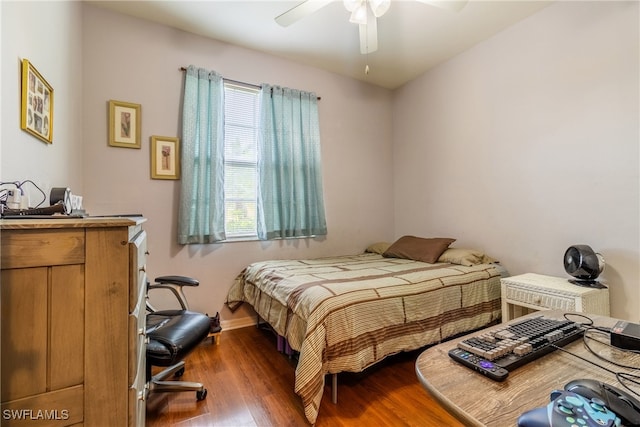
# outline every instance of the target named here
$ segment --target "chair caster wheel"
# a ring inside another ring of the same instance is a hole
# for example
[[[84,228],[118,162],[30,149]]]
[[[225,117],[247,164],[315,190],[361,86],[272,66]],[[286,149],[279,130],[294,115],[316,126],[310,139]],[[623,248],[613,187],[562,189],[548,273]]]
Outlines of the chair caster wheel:
[[[207,395],[207,390],[206,388],[204,389],[196,392],[196,395],[197,401],[201,401],[205,399]]]
[[[181,368],[181,369],[175,372],[174,376],[177,377],[182,377],[185,371],[185,368]]]

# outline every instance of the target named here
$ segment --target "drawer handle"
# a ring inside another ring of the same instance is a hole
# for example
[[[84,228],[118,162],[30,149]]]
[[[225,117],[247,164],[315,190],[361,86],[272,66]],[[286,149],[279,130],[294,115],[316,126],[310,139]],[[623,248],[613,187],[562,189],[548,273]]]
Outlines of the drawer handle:
[[[139,269],[139,271],[144,272],[146,272],[146,266],[147,265],[143,266]]]
[[[145,330],[144,328],[139,328],[138,331],[138,335],[143,336],[145,336],[146,335]]]
[[[150,252],[149,251],[145,251],[144,254],[148,256],[149,254],[150,256]]]
[[[147,396],[149,387],[146,383],[143,389],[144,390],[139,391],[138,394],[138,400],[141,401],[145,401]]]

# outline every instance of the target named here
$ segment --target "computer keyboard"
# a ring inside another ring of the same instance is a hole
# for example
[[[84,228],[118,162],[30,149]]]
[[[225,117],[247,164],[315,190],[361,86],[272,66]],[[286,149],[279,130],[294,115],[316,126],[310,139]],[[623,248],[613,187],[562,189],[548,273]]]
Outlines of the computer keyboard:
[[[567,320],[560,320],[539,316],[511,323],[502,328],[477,335],[459,342],[456,348],[449,351],[449,355],[452,359],[497,381],[501,381],[507,378],[509,372],[555,350],[555,346],[561,347],[581,337],[585,331],[580,324]]]

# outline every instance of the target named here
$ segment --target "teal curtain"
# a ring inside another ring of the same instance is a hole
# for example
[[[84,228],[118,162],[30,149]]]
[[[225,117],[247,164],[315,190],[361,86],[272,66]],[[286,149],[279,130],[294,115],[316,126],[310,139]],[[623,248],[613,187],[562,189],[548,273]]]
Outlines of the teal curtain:
[[[263,84],[261,91],[261,131],[259,135],[258,150],[258,238],[264,240],[270,239],[327,235],[323,195],[321,167],[320,136],[317,102],[317,96],[313,93]]]
[[[182,154],[181,167],[182,175],[178,217],[178,240],[179,244],[210,243],[225,240],[224,197],[224,90],[223,79],[217,72],[189,66],[185,73],[182,127]]]

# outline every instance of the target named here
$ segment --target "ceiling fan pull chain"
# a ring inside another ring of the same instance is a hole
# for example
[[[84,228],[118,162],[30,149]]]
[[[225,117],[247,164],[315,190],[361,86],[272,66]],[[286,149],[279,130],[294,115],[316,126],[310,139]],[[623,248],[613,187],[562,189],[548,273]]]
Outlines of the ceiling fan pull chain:
[[[367,37],[366,44],[366,57],[365,70],[365,75],[368,75],[370,69],[368,64],[369,60],[369,50],[368,39]]]

